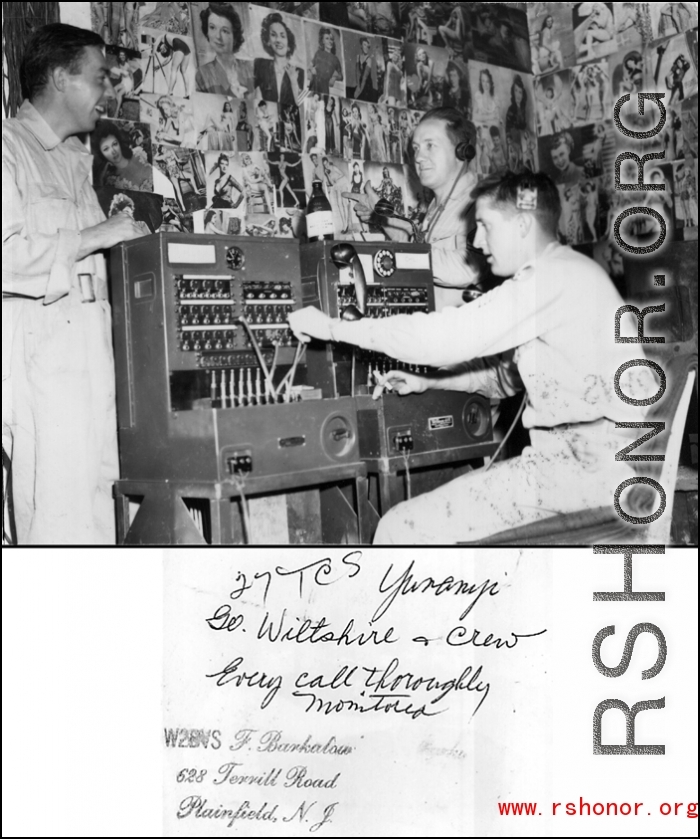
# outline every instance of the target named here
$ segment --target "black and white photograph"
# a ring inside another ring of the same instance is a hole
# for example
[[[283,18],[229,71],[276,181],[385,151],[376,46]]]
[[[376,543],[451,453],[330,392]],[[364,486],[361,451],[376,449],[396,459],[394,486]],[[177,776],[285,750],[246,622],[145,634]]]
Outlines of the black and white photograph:
[[[138,50],[130,50],[123,47],[114,46],[106,48],[106,55],[109,68],[109,76],[115,96],[109,101],[107,116],[114,118],[120,118],[138,121],[139,117],[139,104],[138,95],[143,86],[144,78],[144,65],[141,54]]]
[[[306,55],[306,83],[309,93],[321,96],[333,95],[346,96],[346,68],[343,50],[343,43],[340,29],[332,26],[325,26],[315,22],[305,21],[304,28]]]
[[[221,94],[241,99],[254,92],[253,58],[255,53],[254,39],[259,33],[253,33],[249,18],[249,4],[241,2],[223,3],[194,2],[190,4],[192,19],[192,29],[196,53],[195,89],[199,92]]]
[[[154,29],[140,28],[140,39],[143,73],[141,88],[145,93],[156,93],[185,98],[190,98],[195,90],[195,79],[196,67],[194,43],[191,37],[175,34]]]
[[[652,9],[662,4],[658,3],[636,2],[615,2],[613,6],[613,11],[616,41],[619,49],[626,49],[633,46],[639,48],[648,43],[655,37],[653,33],[653,16]]]
[[[203,151],[237,151],[237,140],[236,127],[239,121],[241,101],[222,95],[197,93],[193,98],[192,104],[195,128],[197,139],[196,147]]]
[[[277,103],[281,110],[299,105],[301,96],[305,88],[305,46],[301,19],[293,15],[287,15],[258,6],[251,5],[249,14],[250,26],[250,49],[253,55],[254,93],[256,98]]]
[[[377,103],[384,94],[385,75],[384,38],[348,31],[343,31],[343,49],[345,60],[345,74],[346,94],[347,98]]]
[[[528,24],[530,35],[530,46],[533,74],[538,75],[557,71],[573,66],[576,62],[576,55],[572,25],[572,13],[571,4],[558,2],[528,2]]]
[[[447,68],[448,60],[446,51],[442,48],[410,43],[406,47],[406,58],[407,98],[409,108],[426,111],[434,107],[440,107],[442,103],[442,94]]]
[[[677,35],[687,33],[698,27],[698,12],[697,3],[689,2],[656,2],[648,4],[651,18],[653,40],[668,38]]]
[[[698,86],[697,58],[693,59],[691,48],[685,35],[681,34],[664,41],[653,44],[651,49],[647,50],[645,58],[645,83],[652,85],[657,89],[665,93],[664,104],[668,107],[679,107],[685,98],[697,94]]]
[[[573,3],[573,18],[574,36],[577,62],[582,63],[608,55],[618,49],[615,23],[612,6],[619,5],[611,2],[601,2],[594,0],[594,2]]]
[[[70,23],[35,24],[35,36],[12,28],[20,18],[7,16],[8,33],[22,48],[8,51],[4,194],[7,265],[42,262],[43,279],[32,284],[11,267],[7,273],[8,312],[39,299],[52,336],[54,306],[111,305],[115,311],[99,386],[114,389],[103,414],[113,432],[103,447],[79,446],[94,415],[83,406],[73,426],[56,422],[77,464],[53,449],[39,471],[33,429],[62,409],[16,356],[20,420],[7,423],[8,464],[16,453],[14,539],[18,544],[177,544],[420,545],[557,541],[549,526],[584,546],[592,542],[567,516],[606,526],[620,518],[615,503],[631,517],[651,516],[654,499],[632,490],[633,462],[614,460],[625,443],[615,423],[657,421],[654,405],[616,405],[614,375],[628,358],[610,336],[616,310],[656,289],[641,266],[653,251],[657,276],[672,257],[677,297],[694,307],[697,236],[697,37],[685,5],[505,3],[333,4],[157,3],[129,6],[70,5]],[[664,520],[658,544],[692,544],[693,505],[685,496]],[[692,311],[668,317],[674,364],[690,364],[695,345]],[[614,124],[613,109],[619,97],[649,91],[664,93],[665,123],[652,102],[641,116],[633,100],[621,109],[622,125],[651,136],[632,138]],[[622,377],[619,387],[641,401],[658,382],[656,367]],[[537,330],[551,317],[558,335],[608,343],[592,358]],[[694,414],[667,468],[693,467]],[[637,157],[653,153],[664,159],[645,163],[644,177],[662,190],[625,190],[639,180]],[[59,346],[82,372],[91,363],[78,343]],[[70,476],[72,509],[55,486],[63,474]],[[182,295],[210,301],[212,323]],[[586,383],[592,376],[613,384],[592,395]],[[626,254],[606,261],[602,241]],[[55,247],[34,258],[49,233]],[[185,236],[209,236],[207,251]],[[226,290],[233,310],[212,300]],[[19,53],[37,37],[26,64]],[[77,217],[62,198],[74,195]]]
[[[100,120],[90,138],[91,148],[93,152],[93,181],[95,185],[113,187],[130,190],[153,192],[153,178],[150,125],[143,123],[133,123],[120,120]]]
[[[508,67],[528,73],[532,72],[532,62],[530,48],[530,37],[525,3],[501,3],[476,2],[468,4],[471,27],[471,58],[501,66]]]
[[[268,154],[268,161],[277,195],[277,207],[289,211],[289,209],[304,209],[306,205],[306,197],[301,155],[283,150]]]

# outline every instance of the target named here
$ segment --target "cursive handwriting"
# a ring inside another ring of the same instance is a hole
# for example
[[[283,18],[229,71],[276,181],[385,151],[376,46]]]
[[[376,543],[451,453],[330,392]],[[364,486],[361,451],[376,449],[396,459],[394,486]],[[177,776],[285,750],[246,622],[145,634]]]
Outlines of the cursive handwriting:
[[[246,673],[240,669],[244,661],[243,657],[239,656],[228,664],[219,672],[207,675],[207,678],[216,678],[216,685],[220,687],[230,684],[237,686],[256,687],[267,691],[260,706],[263,710],[270,704],[281,688],[283,683],[282,676],[269,676],[265,673],[256,670],[250,673]]]
[[[470,637],[468,628],[460,625],[452,629],[448,634],[446,638],[446,643],[451,646],[463,646],[471,644],[476,647],[484,647],[495,646],[497,650],[502,648],[511,649],[515,647],[521,638],[528,638],[537,637],[545,633],[546,629],[533,633],[528,634],[511,632],[512,640],[504,639],[497,637],[490,633],[480,640],[481,633],[478,629],[474,628]]]
[[[270,613],[266,612],[261,622],[257,635],[259,640],[265,638],[271,642],[291,641],[298,643],[331,643],[339,646],[347,646],[356,645],[361,647],[367,644],[376,645],[394,643],[399,639],[394,637],[394,626],[390,627],[382,632],[377,630],[359,631],[354,631],[355,621],[351,618],[339,633],[331,629],[331,625],[324,616],[317,620],[306,619],[302,621],[297,617],[298,626],[290,626],[287,617],[287,610],[283,609],[280,619],[275,620],[270,617]]]
[[[460,616],[460,621],[465,618],[483,595],[488,594],[494,596],[500,593],[497,580],[493,582],[488,579],[479,584],[458,580],[451,576],[447,576],[441,581],[437,581],[432,577],[427,577],[420,581],[415,580],[413,574],[414,560],[409,565],[393,582],[389,582],[388,578],[393,569],[393,562],[385,573],[379,585],[379,593],[389,592],[374,612],[370,624],[378,621],[390,608],[398,596],[419,593],[433,593],[436,597],[446,593],[458,595],[476,595]]]

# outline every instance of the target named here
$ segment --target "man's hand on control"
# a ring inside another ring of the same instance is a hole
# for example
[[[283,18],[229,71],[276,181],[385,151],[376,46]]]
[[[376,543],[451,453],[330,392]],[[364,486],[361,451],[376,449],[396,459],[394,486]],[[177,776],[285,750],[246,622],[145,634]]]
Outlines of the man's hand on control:
[[[375,371],[374,376],[377,383],[374,389],[372,396],[375,400],[379,398],[384,390],[390,390],[395,392],[402,396],[412,393],[421,393],[429,389],[431,380],[425,377],[409,373],[405,371],[392,370],[387,373],[382,375]]]
[[[332,341],[331,328],[332,319],[327,315],[315,307],[307,307],[289,314],[288,321],[291,329],[298,340],[305,343],[309,342],[313,337],[323,341]]]
[[[78,260],[94,252],[105,248],[109,248],[121,242],[141,237],[145,234],[141,226],[136,223],[130,214],[123,212],[119,212],[97,225],[81,230],[81,244],[78,255]]]

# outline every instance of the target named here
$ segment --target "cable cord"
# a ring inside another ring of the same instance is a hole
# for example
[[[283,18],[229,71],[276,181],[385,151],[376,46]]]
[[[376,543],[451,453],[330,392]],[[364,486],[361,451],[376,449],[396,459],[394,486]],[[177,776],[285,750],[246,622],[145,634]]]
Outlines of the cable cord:
[[[483,471],[488,471],[496,460],[512,432],[525,407],[527,397],[527,393],[525,392],[519,407],[517,413],[504,437],[500,443],[496,451],[488,464]]]

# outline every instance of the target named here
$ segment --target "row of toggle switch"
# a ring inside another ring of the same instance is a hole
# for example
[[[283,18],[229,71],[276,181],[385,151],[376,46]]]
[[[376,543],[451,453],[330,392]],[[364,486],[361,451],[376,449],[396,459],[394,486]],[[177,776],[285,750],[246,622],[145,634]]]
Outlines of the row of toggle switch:
[[[257,301],[263,301],[267,302],[274,301],[284,301],[293,299],[292,287],[291,283],[275,283],[258,281],[260,282],[247,282],[242,284],[242,294],[243,298],[246,303],[254,303]]]
[[[293,304],[281,306],[258,305],[254,306],[245,305],[243,308],[243,317],[247,320],[249,324],[268,324],[287,323],[288,316],[293,310]]]

